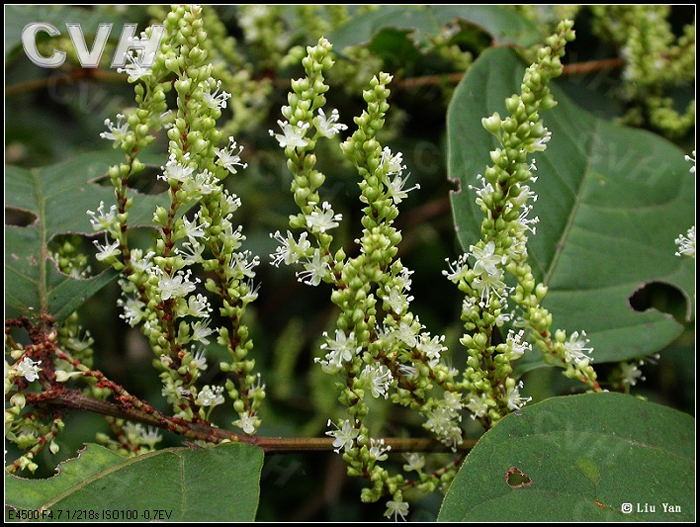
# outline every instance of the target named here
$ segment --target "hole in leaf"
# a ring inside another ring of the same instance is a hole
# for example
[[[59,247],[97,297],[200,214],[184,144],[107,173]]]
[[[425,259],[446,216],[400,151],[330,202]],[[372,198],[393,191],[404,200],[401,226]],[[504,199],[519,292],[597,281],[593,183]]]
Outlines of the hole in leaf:
[[[686,318],[687,308],[687,299],[681,290],[670,284],[658,281],[653,281],[644,284],[632,293],[628,298],[628,302],[631,308],[638,312],[645,312],[652,309],[671,315],[680,323],[684,323]]]
[[[5,225],[9,225],[21,227],[26,227],[34,223],[37,219],[36,215],[28,211],[7,207],[5,209]]]
[[[97,261],[94,257],[95,247],[90,238],[86,236],[74,234],[56,235],[51,239],[48,245],[49,252],[54,263],[59,271],[75,278],[81,278],[85,279],[95,275],[96,267],[98,273],[102,271],[103,264]]]
[[[510,488],[515,489],[531,486],[532,482],[531,478],[525,474],[515,467],[511,467],[506,473],[506,482]]]

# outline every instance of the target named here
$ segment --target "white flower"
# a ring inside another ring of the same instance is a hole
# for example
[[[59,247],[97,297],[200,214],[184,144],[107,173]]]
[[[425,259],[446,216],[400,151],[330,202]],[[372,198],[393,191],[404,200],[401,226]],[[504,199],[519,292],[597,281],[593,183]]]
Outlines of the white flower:
[[[200,196],[208,195],[212,193],[218,186],[216,177],[212,173],[207,170],[205,170],[191,178],[184,180],[182,185],[182,189],[185,193],[190,195],[192,199],[199,199]]]
[[[203,371],[207,369],[208,365],[206,359],[206,351],[203,347],[196,351],[195,351],[193,347],[194,355],[191,361],[196,364],[198,369]]]
[[[685,160],[693,163],[693,166],[688,170],[692,173],[695,174],[696,168],[696,152],[694,149],[692,152],[692,157],[688,155],[685,156]]]
[[[497,276],[499,280],[502,276],[502,272],[500,268],[505,262],[505,258],[495,252],[495,241],[489,241],[483,248],[474,246],[469,247],[475,259],[475,263],[473,269],[475,274],[481,276],[487,275],[491,277]]]
[[[520,390],[523,386],[523,381],[520,381],[517,385],[507,388],[506,396],[507,402],[507,407],[512,410],[517,410],[533,399],[530,396],[525,398],[520,396]]]
[[[248,280],[245,287],[247,292],[239,298],[243,304],[247,304],[255,301],[258,297],[258,293],[261,284],[254,285],[253,280]]]
[[[287,230],[287,238],[284,238],[278,230],[274,234],[270,234],[270,237],[278,241],[279,245],[273,254],[269,255],[272,259],[272,265],[278,267],[283,262],[287,265],[295,263],[308,252],[312,244],[307,239],[308,232],[301,233],[298,243],[294,238],[291,232]]]
[[[152,71],[152,67],[145,67],[141,64],[145,62],[153,64],[154,60],[152,56],[150,61],[144,61],[144,49],[135,49],[132,53],[128,53],[126,57],[129,63],[123,68],[117,68],[118,73],[128,73],[128,81],[132,83],[146,76],[150,76]]]
[[[503,275],[501,270],[493,275],[487,274],[475,277],[472,284],[475,290],[480,291],[480,299],[487,304],[491,293],[495,294],[499,299],[503,299],[504,295],[507,290],[506,284],[501,279]]]
[[[387,183],[388,196],[392,197],[395,204],[398,204],[407,197],[408,193],[409,192],[415,189],[420,189],[420,184],[417,184],[410,188],[404,189],[405,184],[410,176],[403,178],[400,174],[396,174],[394,178]]]
[[[144,256],[141,249],[135,248],[131,250],[131,261],[132,267],[136,270],[144,273],[152,268],[152,264],[151,260],[155,253],[151,251],[147,252]]]
[[[400,500],[389,500],[387,503],[387,509],[384,513],[384,517],[390,518],[393,516],[394,521],[398,521],[400,516],[400,519],[407,522],[406,517],[409,511],[409,504]]]
[[[245,433],[249,435],[254,433],[255,431],[256,418],[253,416],[251,416],[249,412],[244,412],[240,414],[239,419],[232,423],[242,429]]]
[[[150,447],[150,448],[154,448],[155,444],[162,440],[162,437],[157,429],[153,427],[149,426],[147,431],[142,428],[140,431],[140,439],[142,443]]]
[[[394,313],[398,315],[402,315],[409,305],[409,303],[414,299],[413,295],[408,297],[395,288],[391,288],[386,295],[382,298],[389,306]]]
[[[360,381],[369,387],[373,397],[377,398],[381,397],[388,398],[388,390],[393,380],[394,380],[390,370],[385,365],[368,365],[363,370],[360,376]]]
[[[324,136],[330,138],[334,136],[339,132],[347,129],[346,125],[338,122],[339,118],[339,114],[337,109],[333,109],[330,117],[327,118],[322,108],[317,112],[319,113],[318,117],[314,120],[316,127],[319,133]]]
[[[21,361],[14,365],[18,375],[23,377],[29,382],[33,382],[39,378],[39,373],[40,369],[38,365],[41,364],[41,361],[34,361],[28,357],[24,357]]]
[[[209,92],[204,94],[204,101],[211,109],[216,110],[222,109],[227,107],[227,100],[231,97],[230,93],[223,91],[219,93],[221,86],[221,82],[219,79],[216,83],[216,88],[213,93]],[[210,86],[213,80],[210,80]]]
[[[117,301],[117,305],[123,308],[123,313],[118,316],[126,321],[129,325],[133,327],[141,321],[145,314],[144,310],[145,304],[139,300],[131,297],[126,297],[126,300],[120,298]]]
[[[185,242],[184,241],[182,249],[176,249],[176,254],[182,256],[186,265],[190,265],[202,262],[205,246],[195,241],[195,243]]]
[[[406,344],[411,348],[415,347],[418,343],[418,334],[423,327],[419,324],[410,324],[403,320],[400,323],[398,328],[394,330],[394,336]]]
[[[345,420],[342,425],[342,427],[339,427],[329,419],[326,426],[332,425],[336,426],[336,430],[327,431],[326,434],[335,438],[333,444],[336,453],[339,453],[342,448],[346,451],[352,448],[355,440],[361,438],[358,430],[354,428],[349,420]]]
[[[194,322],[192,326],[192,334],[191,339],[198,341],[204,344],[209,344],[209,336],[214,333],[213,329],[209,328],[210,320],[199,320]]]
[[[205,236],[205,230],[204,232],[205,224],[197,222],[198,218],[201,219],[201,214],[198,213],[192,221],[189,221],[186,216],[181,217],[183,234],[187,236],[190,243],[193,244],[198,243],[195,238],[201,238]]]
[[[436,434],[441,441],[446,440],[454,445],[461,443],[461,430],[457,422],[461,421],[461,416],[454,410],[450,404],[446,404],[444,401],[440,401],[437,407],[430,411],[426,414],[428,418],[424,425],[424,427]]]
[[[464,298],[462,305],[462,313],[463,317],[470,317],[474,315],[477,311],[479,307],[480,303],[474,298],[470,296]]]
[[[222,394],[224,389],[223,386],[214,386],[213,388],[206,384],[197,395],[196,402],[199,406],[205,407],[212,406],[216,406],[224,403],[224,398]]]
[[[527,257],[527,248],[525,239],[519,238],[520,239],[513,240],[513,244],[507,249],[508,257],[516,261],[524,259]]]
[[[208,300],[205,296],[201,294],[197,294],[196,296],[190,296],[188,299],[188,306],[186,314],[196,317],[208,317],[212,310]]]
[[[117,123],[115,126],[110,119],[105,119],[104,123],[110,131],[106,132],[101,132],[99,137],[106,139],[118,142],[124,139],[124,136],[129,132],[129,125],[127,121],[122,125],[122,120],[126,117],[122,114],[117,114]]]
[[[255,384],[250,388],[249,392],[249,396],[253,399],[255,399],[257,395],[261,395],[264,397],[265,386],[261,379],[261,374],[257,372]]]
[[[572,333],[568,341],[563,344],[566,362],[574,362],[578,363],[585,360],[593,360],[589,355],[593,350],[593,348],[585,347],[589,341],[586,337],[585,331],[581,331],[581,333],[577,332]]]
[[[461,254],[455,262],[450,262],[449,259],[444,260],[448,263],[449,270],[443,270],[442,273],[445,276],[451,281],[456,283],[458,281],[462,278],[464,272],[467,267],[466,265],[467,261],[467,254]]]
[[[78,334],[71,336],[67,338],[67,345],[75,352],[81,352],[85,350],[93,344],[94,344],[94,340],[91,336],[90,332],[86,330],[82,337]]]
[[[236,166],[239,166],[243,168],[247,168],[247,163],[242,163],[240,155],[243,149],[242,145],[238,148],[238,152],[234,152],[238,146],[234,138],[230,136],[229,141],[229,147],[220,149],[216,148],[213,149],[218,158],[217,163],[233,174],[237,173]]]
[[[239,249],[241,244],[240,242],[247,238],[242,234],[242,226],[238,225],[234,232],[233,225],[228,218],[223,218],[220,225],[222,230],[223,238],[227,240],[228,244],[235,250]]]
[[[439,402],[441,406],[448,411],[454,413],[455,416],[462,410],[463,406],[462,401],[461,403],[462,394],[456,394],[452,392],[445,392],[443,400]]]
[[[531,190],[529,186],[517,183],[511,188],[517,188],[521,191],[516,197],[511,199],[511,201],[515,207],[520,207],[524,205],[528,200],[532,200],[534,202],[538,201],[538,196],[535,192]]]
[[[256,273],[253,269],[259,265],[259,257],[255,256],[250,262],[247,257],[251,255],[250,251],[247,250],[241,253],[233,253],[229,264],[231,269],[237,272],[238,276],[243,277],[254,278]]]
[[[406,167],[403,163],[402,154],[400,152],[395,155],[393,155],[388,147],[384,147],[380,161],[379,169],[385,169],[387,174],[388,175],[401,173]]]
[[[128,436],[130,435],[139,437],[144,431],[143,425],[139,423],[134,423],[128,420],[122,427],[123,432]]]
[[[421,339],[418,348],[428,357],[430,366],[434,366],[439,362],[442,352],[447,350],[448,348],[443,345],[446,336],[435,336],[431,338],[430,334],[425,333],[421,335]]]
[[[491,196],[494,194],[495,190],[491,183],[487,183],[485,177],[479,174],[477,177],[482,183],[482,187],[478,188],[472,185],[468,185],[468,189],[476,191],[477,196],[476,203],[481,206],[488,206],[487,201],[490,201]]]
[[[234,194],[230,194],[228,191],[224,190],[222,194],[222,210],[224,210],[226,214],[229,214],[236,211],[241,205],[241,199]]]
[[[108,243],[107,236],[105,236],[105,246],[101,245],[97,240],[92,241],[98,250],[98,252],[96,255],[96,260],[103,261],[121,254],[119,247],[120,243],[119,240],[116,240],[111,244]]]
[[[646,380],[642,373],[637,364],[633,363],[629,363],[623,362],[620,366],[622,382],[630,386],[636,385],[638,380],[642,381]]]
[[[399,291],[410,290],[411,288],[412,281],[410,277],[414,271],[408,270],[410,269],[404,267],[398,275],[394,279],[396,284]]]
[[[161,167],[163,174],[158,176],[157,177],[166,181],[169,183],[174,182],[184,183],[191,180],[195,169],[187,165],[189,158],[189,153],[185,155],[185,163],[181,163],[177,161],[175,154],[171,154],[170,158],[165,167]]]
[[[388,457],[387,452],[391,450],[391,446],[385,445],[384,439],[376,440],[372,438],[370,440],[369,456],[376,461],[385,461]]]
[[[269,130],[270,135],[276,138],[282,148],[290,147],[293,148],[304,147],[308,145],[308,141],[304,139],[304,137],[309,127],[309,123],[304,123],[298,127],[294,126],[287,122],[277,120],[278,124],[281,127],[283,134],[275,134],[273,130]]]
[[[443,433],[439,438],[442,443],[449,446],[455,453],[458,445],[462,444],[463,440],[461,427],[455,425],[450,428]]]
[[[695,225],[688,230],[687,236],[680,235],[675,241],[679,248],[679,250],[675,254],[676,256],[687,255],[695,259]]]
[[[322,258],[321,253],[319,249],[315,249],[313,257],[307,261],[304,265],[305,270],[296,273],[298,280],[309,285],[318,286],[321,282],[328,274],[330,270],[328,262]]]
[[[503,309],[496,317],[495,323],[497,327],[502,327],[504,323],[509,322],[513,317],[513,313],[508,312],[504,310],[508,307],[506,306],[505,305]]]
[[[528,218],[528,214],[530,213],[533,208],[532,206],[526,206],[522,210],[516,223],[517,226],[524,231],[527,230],[531,231],[533,235],[536,234],[536,228],[532,225],[536,225],[540,221],[539,217],[535,216],[534,218]]]
[[[336,328],[335,335],[335,339],[330,339],[325,331],[323,334],[327,341],[320,349],[328,350],[325,356],[325,362],[318,358],[314,359],[316,363],[320,363],[323,369],[328,373],[336,373],[341,368],[343,363],[350,361],[361,351],[362,347],[358,346],[353,332],[346,336],[342,330]]]
[[[407,462],[404,466],[403,464],[403,469],[407,472],[413,471],[420,472],[425,465],[425,457],[418,453],[408,453],[403,455]]]
[[[530,151],[544,151],[547,147],[547,143],[551,140],[552,134],[548,129],[544,136],[533,143],[530,147]]]
[[[483,394],[477,395],[471,394],[464,406],[469,409],[472,414],[472,419],[486,415],[492,402],[486,394],[482,393]]]
[[[161,391],[161,394],[166,397],[169,403],[174,404],[180,400],[188,398],[191,394],[191,390],[182,387],[182,380],[173,381],[169,377]],[[169,357],[161,355],[160,360],[164,365],[173,364],[171,359],[169,364],[168,361]]]
[[[97,231],[104,230],[111,231],[116,222],[117,209],[117,205],[112,205],[108,213],[104,214],[104,202],[101,201],[96,213],[88,209],[87,214],[91,216],[90,220],[93,230]]]
[[[506,343],[507,350],[505,354],[509,361],[514,361],[519,359],[527,351],[532,351],[532,346],[530,343],[523,341],[525,334],[525,330],[521,330],[516,334],[512,329],[510,329],[506,338]]]
[[[322,211],[314,210],[308,215],[305,215],[307,226],[311,231],[316,232],[324,233],[328,230],[337,227],[342,219],[342,214],[334,214],[330,204],[327,202],[322,203]]]
[[[189,281],[191,273],[190,269],[184,275],[182,271],[178,271],[173,277],[167,275],[161,270],[158,267],[156,272],[162,275],[158,282],[158,286],[161,291],[161,296],[162,300],[168,300],[172,298],[184,297],[196,289],[195,283],[199,281],[197,278],[194,283]]]

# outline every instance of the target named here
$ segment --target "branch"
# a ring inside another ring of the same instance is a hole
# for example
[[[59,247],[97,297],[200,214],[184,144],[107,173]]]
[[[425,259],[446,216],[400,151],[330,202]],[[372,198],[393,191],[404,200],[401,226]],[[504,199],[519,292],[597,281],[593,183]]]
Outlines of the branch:
[[[402,79],[397,77],[392,84],[398,89],[414,89],[429,86],[438,86],[446,84],[458,84],[464,76],[464,72],[455,72],[444,74],[421,76]],[[609,59],[604,59],[564,65],[562,76],[572,76],[585,74],[596,71],[619,68],[625,66],[625,60],[621,58],[611,58]]]
[[[72,84],[78,80],[93,80],[103,82],[113,82],[120,83],[128,81],[126,75],[110,71],[97,70],[82,68],[84,69],[74,69],[69,72],[62,72],[57,75],[53,74],[44,78],[34,79],[12,85],[5,88],[5,98],[18,94],[47,88],[61,84]]]
[[[334,451],[333,438],[297,438],[252,436],[236,433],[206,424],[192,423],[176,418],[165,416],[159,413],[151,413],[135,408],[124,408],[114,403],[90,398],[75,390],[67,390],[44,397],[40,394],[27,394],[27,403],[39,402],[60,407],[76,409],[126,419],[178,433],[190,439],[211,442],[219,442],[226,440],[248,444],[262,448],[265,453],[292,453],[316,451]],[[393,452],[452,452],[452,449],[433,439],[427,438],[384,438],[385,445],[390,446]],[[466,452],[472,449],[477,442],[474,440],[466,440],[456,448],[458,452]]]

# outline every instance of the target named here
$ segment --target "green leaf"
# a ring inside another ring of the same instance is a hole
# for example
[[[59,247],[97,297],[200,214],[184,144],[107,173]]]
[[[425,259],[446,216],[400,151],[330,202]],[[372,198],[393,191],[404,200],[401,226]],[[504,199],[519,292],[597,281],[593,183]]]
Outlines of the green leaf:
[[[565,521],[692,521],[694,517],[694,421],[688,414],[622,394],[603,393],[552,398],[508,415],[482,437],[466,459],[445,498],[438,521]],[[632,513],[622,513],[624,503],[632,504]],[[674,512],[667,512],[663,505],[674,506]]]
[[[49,23],[56,27],[64,36],[68,36],[66,23],[76,23],[80,24],[88,46],[91,50],[93,44],[87,37],[96,34],[100,24],[114,24],[110,36],[110,40],[118,40],[123,20],[113,14],[107,14],[100,9],[91,10],[70,6],[28,5],[30,6],[12,5],[5,8],[5,57],[10,56],[16,49],[22,45],[21,34],[26,25],[33,22]]]
[[[684,328],[670,316],[653,310],[638,313],[630,306],[629,297],[649,282],[660,282],[678,287],[689,300],[694,294],[694,260],[675,257],[675,238],[694,223],[694,181],[682,151],[669,142],[648,132],[626,128],[599,119],[575,106],[554,85],[553,90],[558,106],[541,114],[553,135],[546,151],[536,155],[538,181],[531,186],[539,196],[532,214],[540,217],[536,235],[530,238],[530,263],[537,278],[550,288],[544,304],[553,314],[555,327],[575,331],[585,330],[590,338],[596,363],[629,359],[658,351],[673,341]],[[460,242],[466,249],[480,238],[481,213],[474,201],[476,193],[467,186],[478,185],[477,177],[491,164],[489,152],[496,147],[496,139],[481,126],[481,119],[496,111],[507,116],[504,99],[519,91],[525,66],[511,49],[488,49],[469,71],[456,90],[448,112],[449,177],[459,182],[461,190],[452,195],[454,219]],[[543,365],[540,353],[527,357],[531,367]]]
[[[114,200],[114,191],[112,187],[98,185],[94,182],[105,174],[109,166],[123,160],[123,155],[116,151],[87,153],[56,165],[32,170],[11,166],[5,166],[6,209],[18,211],[31,215],[35,220],[27,226],[10,225],[5,227],[5,268],[6,274],[5,293],[6,317],[51,315],[57,322],[69,315],[87,299],[117,276],[111,269],[89,279],[78,279],[60,272],[49,255],[48,244],[54,236],[65,233],[82,234],[94,234],[86,210],[95,210],[103,200],[107,211]],[[167,204],[167,196],[138,195],[130,212],[129,226],[151,225],[154,206]]]
[[[227,443],[215,447],[202,449],[172,448],[143,455],[127,460],[98,445],[88,445],[78,458],[60,465],[58,474],[48,479],[23,479],[6,473],[5,482],[6,504],[15,509],[30,510],[46,509],[53,512],[53,520],[64,521],[70,519],[90,521],[108,519],[101,516],[103,511],[137,511],[139,521],[165,519],[169,521],[253,521],[257,510],[259,495],[259,482],[263,460],[262,449],[238,443]],[[67,511],[94,511],[99,517],[66,518]],[[167,517],[159,518],[145,516],[156,510],[166,511]]]
[[[388,28],[411,33],[416,41],[421,42],[426,36],[437,35],[441,27],[454,20],[460,19],[482,28],[494,38],[494,43],[499,45],[516,44],[528,46],[538,42],[539,34],[535,25],[514,11],[504,6],[382,6],[375,10],[367,12],[353,18],[332,35],[331,41],[340,53],[347,46],[371,43],[383,28]]]

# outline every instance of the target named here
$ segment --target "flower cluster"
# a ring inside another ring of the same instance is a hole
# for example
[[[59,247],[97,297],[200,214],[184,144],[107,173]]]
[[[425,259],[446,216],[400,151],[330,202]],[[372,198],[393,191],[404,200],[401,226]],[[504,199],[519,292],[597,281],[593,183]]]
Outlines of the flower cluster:
[[[271,256],[273,264],[297,264],[304,268],[296,274],[301,282],[315,286],[325,283],[332,285],[331,301],[341,309],[332,337],[325,333],[324,356],[315,359],[324,371],[338,376],[343,382],[339,400],[347,408],[350,418],[341,421],[328,434],[335,438],[334,445],[348,463],[348,474],[364,474],[373,486],[363,491],[362,500],[375,501],[387,493],[394,497],[388,506],[404,517],[409,506],[401,498],[402,475],[390,476],[380,463],[388,457],[388,447],[371,436],[363,420],[369,411],[366,398],[389,399],[394,403],[416,409],[426,417],[425,426],[447,445],[456,446],[462,442],[460,403],[454,369],[448,367],[443,359],[444,337],[431,335],[410,308],[411,273],[396,256],[402,234],[392,225],[399,213],[398,206],[418,185],[408,188],[402,154],[380,145],[375,136],[384,124],[391,76],[381,73],[373,78],[364,94],[368,109],[355,119],[357,130],[341,144],[342,153],[357,169],[363,207],[362,234],[357,240],[359,255],[349,259],[343,249],[332,250],[333,231],[342,222],[342,214],[336,213],[331,204],[319,195],[326,177],[315,168],[314,148],[320,139],[333,140],[347,129],[336,110],[324,110],[326,86],[323,74],[331,67],[330,44],[321,38],[317,45],[309,48],[302,62],[308,76],[293,81],[288,105],[282,108],[283,120],[278,121],[279,132],[269,131],[284,150],[294,178],[290,189],[300,212],[290,217],[290,228],[285,237],[277,231],[273,236],[280,245]],[[302,230],[298,236],[292,230]]]
[[[604,6],[591,6],[594,31],[602,38],[619,48],[625,64],[622,76],[622,96],[628,103],[628,111],[624,118],[627,123],[637,126],[649,126],[670,137],[681,137],[695,126],[695,102],[694,97],[681,112],[677,108],[677,103],[669,93],[679,85],[695,83],[695,20],[683,26],[682,33],[678,37],[669,18],[671,8],[667,5],[626,5]]]
[[[124,116],[118,116],[117,124],[107,123],[109,131],[101,135],[127,152],[127,162],[110,170],[118,202],[107,210],[102,202],[96,212],[88,211],[94,230],[107,232],[105,245],[97,241],[98,259],[122,271],[122,316],[130,325],[141,327],[157,358],[153,363],[161,372],[164,396],[173,406],[177,417],[188,420],[206,420],[215,406],[224,403],[224,386],[197,386],[200,373],[208,367],[202,349],[215,340],[229,351],[232,360],[220,363],[221,369],[234,375],[226,383],[225,389],[239,415],[238,425],[248,434],[259,426],[257,411],[264,396],[264,388],[253,373],[254,361],[246,357],[252,347],[247,328],[241,322],[246,306],[256,299],[258,287],[253,283],[258,258],[241,248],[245,237],[233,221],[233,215],[240,205],[240,200],[223,187],[224,179],[247,165],[241,160],[242,148],[231,136],[220,146],[224,135],[215,125],[232,97],[212,75],[213,67],[207,58],[203,8],[196,6],[175,6],[166,18],[165,33],[153,67],[142,75],[129,77],[134,83],[139,109],[123,124]],[[150,131],[165,128],[169,139],[168,160],[158,177],[167,184],[170,206],[156,208],[152,220],[160,232],[156,244],[148,249],[131,248],[127,238],[127,225],[131,200],[126,194],[126,182],[143,167],[136,157],[152,138]],[[219,313],[230,324],[217,328],[213,326],[211,316],[214,309],[204,291],[219,297],[222,303]],[[178,107],[168,111],[164,94],[174,87]],[[198,267],[211,274],[203,284],[194,274]],[[187,212],[196,205],[200,206],[195,214]]]
[[[535,234],[538,218],[529,216],[537,197],[531,186],[537,179],[532,173],[538,169],[535,160],[529,160],[527,156],[545,150],[552,136],[538,114],[556,104],[549,91],[548,82],[562,72],[561,60],[566,42],[573,39],[572,23],[567,21],[558,24],[557,33],[547,39],[547,46],[539,51],[537,61],[526,70],[520,93],[505,100],[510,115],[503,118],[497,113],[482,120],[482,125],[498,139],[500,146],[491,152],[492,165],[477,177],[481,185],[469,187],[476,192],[476,202],[484,216],[481,227],[482,238],[443,272],[466,295],[461,316],[467,332],[461,340],[468,353],[465,381],[468,394],[463,403],[473,416],[488,426],[510,412],[523,406],[529,399],[519,395],[522,384],[511,377],[514,362],[533,347],[525,341],[525,332],[509,330],[504,343],[493,344],[494,332],[512,320],[529,330],[530,335],[552,360],[557,360],[564,365],[566,375],[580,379],[593,388],[597,388],[585,332],[575,332],[570,336],[559,330],[553,338],[550,333],[551,315],[540,305],[547,291],[546,285],[537,283],[528,262],[527,236]],[[507,274],[515,277],[515,288],[508,285]],[[512,299],[517,306],[508,306]]]
[[[695,258],[695,226],[693,225],[688,231],[686,236],[681,234],[675,241],[675,242],[678,247],[678,251],[675,253],[677,257],[683,255]],[[685,157],[686,160],[692,162],[693,166],[689,169],[691,174],[695,174],[696,162],[696,157],[695,150],[693,150],[692,157],[687,155]]]

